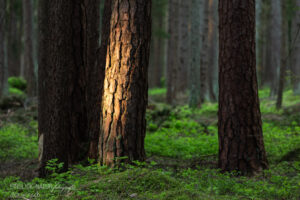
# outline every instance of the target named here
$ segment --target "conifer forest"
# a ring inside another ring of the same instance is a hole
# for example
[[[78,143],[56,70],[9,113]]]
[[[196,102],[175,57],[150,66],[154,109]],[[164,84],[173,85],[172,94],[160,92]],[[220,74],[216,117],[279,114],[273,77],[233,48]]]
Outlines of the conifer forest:
[[[300,0],[0,0],[0,200],[78,200],[296,200],[300,200]]]

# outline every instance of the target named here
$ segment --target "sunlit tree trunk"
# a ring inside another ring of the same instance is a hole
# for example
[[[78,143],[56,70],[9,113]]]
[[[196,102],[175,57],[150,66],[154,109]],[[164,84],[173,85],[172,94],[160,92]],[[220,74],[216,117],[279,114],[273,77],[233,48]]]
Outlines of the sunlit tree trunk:
[[[27,0],[22,3],[23,8],[23,20],[24,48],[24,71],[25,79],[27,82],[27,94],[30,96],[35,96],[36,94],[36,79],[34,70],[33,53],[33,7],[32,0]]]
[[[0,96],[1,98],[4,91],[4,86],[6,81],[5,72],[5,30],[5,23],[6,5],[6,0],[2,0],[1,2],[0,0]]]
[[[219,132],[219,166],[222,171],[231,171],[236,170],[245,173],[253,173],[258,172],[268,167],[268,164],[264,147],[261,117],[259,104],[256,72],[255,53],[255,0],[238,1],[224,0],[219,0],[219,39],[220,43],[219,62],[219,110],[218,114],[219,120],[218,126]]]
[[[104,165],[113,166],[117,165],[121,162],[130,162],[134,160],[145,160],[144,142],[146,127],[145,115],[147,103],[148,90],[147,75],[150,49],[151,31],[151,1],[139,0],[132,0],[124,1],[112,0],[112,15],[110,23],[110,34],[107,48],[106,67],[102,105],[102,111],[101,128],[99,142],[99,162]]]
[[[176,102],[177,86],[176,82],[178,74],[178,66],[179,62],[178,57],[179,47],[178,49],[179,32],[178,27],[179,29],[179,19],[178,15],[179,11],[179,0],[170,0],[169,3],[169,20],[169,29],[168,34],[169,32],[168,47],[168,52],[167,71],[166,75],[167,81],[167,103],[171,104],[175,104]]]

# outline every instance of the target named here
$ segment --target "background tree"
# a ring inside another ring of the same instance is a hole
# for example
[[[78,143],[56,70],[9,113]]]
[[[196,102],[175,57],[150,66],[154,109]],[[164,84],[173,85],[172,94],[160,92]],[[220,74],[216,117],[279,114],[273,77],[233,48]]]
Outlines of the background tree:
[[[27,82],[27,94],[30,96],[35,96],[36,94],[36,80],[34,67],[33,52],[34,54],[33,47],[33,1],[31,0],[27,0],[22,3],[23,7],[23,24],[24,32],[23,30],[24,36],[24,71],[25,79]]]
[[[198,82],[199,78],[198,73],[200,76],[200,52],[201,54],[200,38],[199,36],[201,23],[200,22],[201,16],[201,12],[199,12],[201,9],[202,4],[202,0],[192,0],[191,3],[191,34],[191,62],[189,72],[190,84],[190,94],[189,105],[192,107],[196,107],[198,103],[199,97],[199,90]]]
[[[178,26],[179,22],[178,16],[179,12],[179,0],[170,0],[168,6],[169,11],[168,9],[169,14],[168,23],[169,27],[168,31],[169,35],[168,44],[168,48],[166,77],[167,81],[167,103],[171,104],[175,104],[177,88],[176,89],[177,84],[176,83],[178,72],[178,67],[179,63],[178,56],[179,48],[178,50],[179,30],[178,32],[179,24]]]
[[[224,0],[219,0],[219,35],[220,46],[219,59],[219,110],[218,114],[219,120],[218,126],[219,132],[219,167],[224,171],[230,171],[237,170],[246,173],[252,173],[257,172],[268,167],[267,159],[263,141],[261,116],[259,105],[256,73],[255,52],[255,0],[238,1]]]
[[[296,3],[295,8],[296,6],[295,12],[295,16],[292,25],[292,43],[293,46],[292,51],[292,69],[291,67],[292,75],[292,82],[294,94],[299,95],[300,93],[300,48],[300,9],[299,11],[300,5],[300,1],[298,0],[296,0]]]
[[[102,165],[115,166],[121,161],[128,162],[135,160],[145,160],[144,142],[146,127],[145,114],[146,110],[148,93],[147,74],[150,50],[151,30],[151,1],[137,0],[124,1],[112,0],[112,12],[110,28],[110,34],[107,48],[106,67],[103,96],[102,101],[102,110],[101,129],[99,143],[99,160]],[[117,159],[121,157],[127,157],[125,160]]]
[[[8,2],[7,0],[8,8],[8,12],[7,33],[7,48],[8,76],[20,76],[21,64],[22,41],[22,25],[23,27],[22,20],[22,1],[18,0],[9,0]]]
[[[281,46],[282,28],[282,24],[281,26],[282,20],[281,0],[272,0],[271,3],[271,39],[271,60],[272,70],[267,73],[272,73],[271,92],[271,96],[275,96],[278,92],[280,68],[281,64]]]
[[[6,80],[7,77],[5,77],[5,30],[5,23],[6,5],[6,0],[2,0],[0,3],[0,40],[0,97],[1,97],[4,91],[4,87]]]

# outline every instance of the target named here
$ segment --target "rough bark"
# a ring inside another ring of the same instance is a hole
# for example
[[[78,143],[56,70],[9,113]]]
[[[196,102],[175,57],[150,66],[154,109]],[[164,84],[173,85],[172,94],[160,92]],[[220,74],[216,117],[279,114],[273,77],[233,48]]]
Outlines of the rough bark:
[[[281,63],[281,46],[282,28],[281,24],[282,20],[281,0],[272,0],[271,3],[271,55],[271,60],[272,70],[267,73],[269,73],[273,74],[271,76],[272,80],[271,85],[271,91],[270,96],[275,96],[278,92],[280,67]]]
[[[168,43],[167,70],[167,78],[166,76],[167,82],[167,103],[171,104],[175,104],[176,102],[176,98],[177,86],[176,82],[178,73],[177,74],[179,60],[178,59],[178,51],[179,53],[178,44],[178,38],[179,40],[178,30],[179,26],[178,25],[178,14],[179,10],[178,1],[180,0],[170,0],[169,3],[169,17],[168,21],[169,25],[169,31],[168,29],[169,35]]]
[[[200,35],[200,30],[201,22],[200,24],[201,15],[199,11],[201,10],[202,0],[192,0],[191,3],[191,56],[191,60],[189,72],[190,86],[189,90],[190,94],[190,96],[189,103],[190,107],[196,107],[198,103],[199,98],[198,83],[200,71],[200,57],[201,49],[200,45],[201,43],[199,35]]]
[[[178,92],[185,93],[188,85],[187,83],[188,75],[188,71],[190,63],[189,61],[190,55],[190,35],[189,24],[190,6],[190,2],[185,0],[180,0],[179,9],[179,19],[180,17],[179,24],[179,59],[178,72],[178,77],[176,81]]]
[[[33,5],[32,0],[27,0],[23,2],[23,24],[24,32],[23,30],[24,38],[24,71],[25,79],[27,82],[27,93],[30,97],[36,95],[36,88],[37,88],[36,84],[36,80],[34,68],[33,55]]]
[[[245,173],[254,173],[259,171],[268,167],[268,164],[264,147],[261,117],[259,104],[256,72],[255,53],[255,0],[238,1],[224,0],[219,0],[219,39],[220,43],[219,62],[219,110],[218,114],[219,120],[218,126],[219,132],[219,166],[222,171],[231,171],[236,170]]]
[[[4,90],[4,85],[6,81],[5,76],[5,39],[5,22],[6,0],[2,0],[1,2],[0,0],[0,96],[1,98]]]
[[[148,92],[147,75],[150,49],[151,31],[151,1],[137,0],[112,0],[112,12],[110,28],[110,34],[107,49],[106,68],[102,101],[102,114],[99,143],[99,160],[100,164],[111,166],[115,166],[122,162],[131,162],[134,160],[145,160],[144,142],[146,126],[145,116]]]
[[[40,154],[40,168],[39,172],[40,176],[44,176],[48,173],[45,167],[48,160],[55,158],[64,163],[64,170],[67,169],[68,162],[75,162],[84,158],[87,156],[89,143],[88,126],[87,108],[86,104],[92,100],[86,98],[87,79],[94,67],[96,56],[96,50],[98,46],[98,35],[97,31],[98,23],[98,0],[90,1],[78,0],[74,1],[70,0],[64,1],[54,0],[44,0],[40,2],[39,15],[40,34],[39,39],[39,97],[39,136],[42,146]]]
[[[295,17],[292,26],[292,34],[293,42],[295,43],[291,44],[295,47],[292,50],[292,77],[293,91],[295,95],[300,95],[300,51],[300,10],[298,9],[296,9]],[[296,7],[299,8],[300,6],[300,0],[297,0],[296,3]]]

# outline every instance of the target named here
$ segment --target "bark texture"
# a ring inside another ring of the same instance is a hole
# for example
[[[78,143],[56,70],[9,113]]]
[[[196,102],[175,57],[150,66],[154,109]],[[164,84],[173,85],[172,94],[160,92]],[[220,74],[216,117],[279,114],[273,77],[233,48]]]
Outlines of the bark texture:
[[[24,71],[25,79],[27,82],[27,94],[30,96],[35,96],[36,94],[37,87],[36,83],[36,79],[34,67],[33,54],[33,4],[32,0],[27,0],[23,2],[23,24],[24,32],[23,30],[24,38]]]
[[[147,74],[150,50],[151,28],[151,1],[137,0],[112,0],[112,14],[110,23],[110,34],[107,48],[106,67],[102,105],[102,122],[99,143],[99,158],[100,164],[111,166],[117,165],[121,162],[130,162],[134,160],[145,160],[144,142],[146,126],[145,115],[147,103],[147,91],[148,87],[147,80]],[[120,159],[120,157],[125,158],[127,159]]]
[[[219,120],[218,126],[219,132],[219,167],[224,171],[231,171],[236,170],[245,173],[252,173],[257,172],[268,167],[268,164],[264,147],[261,118],[258,95],[255,59],[255,0],[238,1],[224,0],[219,0],[219,21],[220,25],[219,36],[220,45],[219,60],[219,110],[218,114]]]
[[[67,169],[68,162],[75,162],[85,158],[88,152],[89,138],[88,129],[89,131],[87,113],[92,113],[87,111],[87,101],[92,105],[92,100],[86,97],[87,80],[93,71],[96,57],[96,52],[98,45],[98,38],[97,27],[99,26],[98,21],[97,9],[99,4],[98,0],[89,1],[79,0],[74,1],[70,0],[63,1],[57,0],[44,0],[40,2],[39,15],[40,34],[39,39],[39,114],[38,118],[39,122],[39,136],[44,141],[41,141],[42,146],[40,154],[40,176],[44,176],[48,173],[45,168],[47,161],[54,158],[58,158],[59,162],[64,162],[64,170]]]

